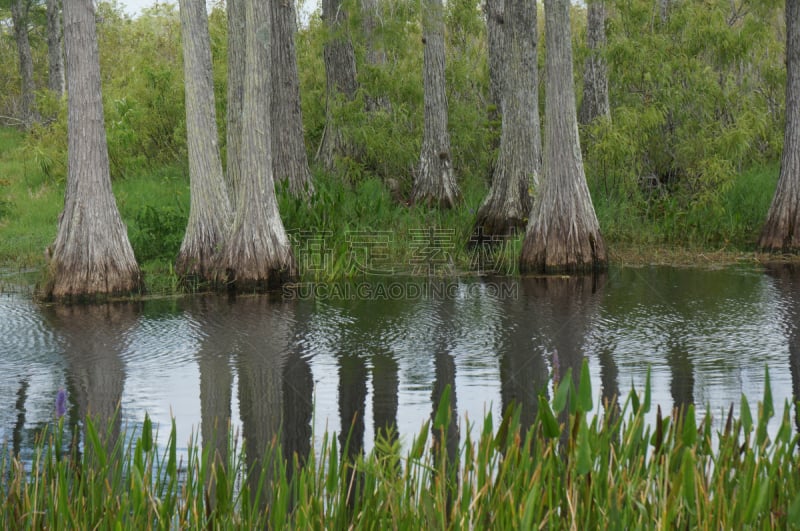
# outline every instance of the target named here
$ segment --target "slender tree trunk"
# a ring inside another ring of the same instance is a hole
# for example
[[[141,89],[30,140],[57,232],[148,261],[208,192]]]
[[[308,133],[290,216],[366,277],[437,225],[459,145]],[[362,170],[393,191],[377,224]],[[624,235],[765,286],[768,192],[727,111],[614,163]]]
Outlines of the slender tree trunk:
[[[59,217],[58,232],[53,246],[49,281],[45,289],[45,297],[52,299],[67,299],[140,291],[143,287],[141,275],[112,193],[102,102],[99,62],[93,4],[92,0],[71,0],[65,3],[64,11],[68,101],[68,168],[64,210]]]
[[[326,88],[326,124],[321,143],[316,156],[317,160],[328,171],[334,171],[336,167],[336,158],[357,157],[357,150],[350,139],[346,138],[338,119],[334,111],[339,99],[350,101],[354,99],[358,86],[356,75],[356,65],[354,49],[347,29],[348,13],[340,0],[322,0],[322,17],[330,36],[324,46],[324,59],[327,83]]]
[[[60,97],[63,95],[65,83],[65,76],[63,58],[63,44],[61,22],[61,2],[58,0],[46,0],[47,24],[48,60],[49,67],[48,76],[48,88]]]
[[[231,210],[224,179],[219,151],[212,71],[212,64],[206,5],[205,0],[179,0],[180,9],[185,85],[186,120],[191,196],[190,212],[186,232],[176,262],[176,273],[181,277],[191,277],[202,280],[214,280],[216,254],[224,241]]]
[[[461,199],[453,168],[448,129],[448,111],[445,81],[445,53],[443,8],[441,0],[423,0],[423,32],[424,54],[423,76],[424,84],[424,129],[419,169],[415,179],[412,195],[412,201],[449,208],[455,205]]]
[[[372,69],[379,70],[385,67],[386,63],[386,54],[382,47],[378,44],[378,38],[376,34],[376,29],[379,25],[381,14],[378,0],[361,0],[361,6],[362,28],[364,36],[366,51],[365,63]],[[390,111],[390,103],[386,95],[370,94],[365,96],[365,105],[368,112],[380,110]]]
[[[598,117],[610,117],[607,69],[606,63],[602,54],[606,44],[605,25],[605,9],[604,0],[594,0],[587,3],[587,43],[589,50],[589,55],[586,60],[583,83],[583,97],[579,113],[579,120],[581,124],[588,124]]]
[[[225,274],[229,289],[236,291],[262,291],[272,289],[296,276],[296,265],[292,250],[278,210],[274,187],[272,163],[271,85],[270,17],[269,4],[256,0],[246,0],[246,63],[244,93],[241,179],[237,192],[237,204],[231,232],[221,253],[220,268]]]
[[[800,249],[800,0],[787,0],[785,9],[786,27],[786,68],[787,72],[786,89],[786,113],[784,143],[779,180],[758,244],[762,250],[770,252],[788,252],[797,253]]]
[[[505,36],[504,105],[500,154],[494,170],[491,189],[479,210],[474,231],[478,236],[470,240],[479,242],[483,237],[506,236],[523,227],[532,205],[529,189],[537,184],[541,163],[541,145],[538,103],[538,82],[536,53],[537,43],[536,0],[506,0],[505,11],[508,17]]]
[[[504,80],[503,66],[505,63],[504,37],[506,25],[504,11],[504,0],[486,0],[484,6],[487,23],[487,37],[489,80],[489,91],[490,105],[488,117],[491,123],[500,122],[502,115],[503,86]]]
[[[304,140],[300,93],[295,46],[296,17],[294,0],[270,0],[272,19],[272,60],[274,67],[272,71],[272,84],[273,88],[271,114],[273,124],[279,124],[281,134],[272,134],[273,158],[273,166],[276,180],[288,180],[291,194],[296,197],[308,197],[314,192]]]
[[[544,167],[542,184],[537,192],[530,215],[520,260],[520,272],[578,272],[602,269],[607,265],[606,252],[584,174],[578,132],[575,104],[569,18],[569,0],[545,0],[546,32],[546,78]]]
[[[29,7],[28,0],[11,0],[11,13],[18,53],[19,67],[21,82],[21,114],[21,118],[25,128],[29,127],[38,119],[35,115],[35,90],[33,74],[33,61],[28,32],[28,19]]]
[[[226,179],[230,201],[233,205],[237,205],[237,186],[241,179],[242,147],[242,117],[244,95],[245,57],[245,17],[244,0],[226,0],[226,5],[228,24],[228,73],[226,123]]]

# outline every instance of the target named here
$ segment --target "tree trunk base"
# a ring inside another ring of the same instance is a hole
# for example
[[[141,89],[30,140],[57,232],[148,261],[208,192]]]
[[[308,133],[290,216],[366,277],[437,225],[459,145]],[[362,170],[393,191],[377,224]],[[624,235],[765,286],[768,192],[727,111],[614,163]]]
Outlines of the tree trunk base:
[[[767,220],[758,241],[758,248],[764,252],[772,253],[799,254],[800,252],[800,222],[800,208],[795,216],[786,216],[776,219],[771,218]]]
[[[562,227],[558,224],[552,224],[543,232],[534,227],[529,228],[523,243],[519,267],[520,273],[524,274],[529,273],[552,274],[567,273],[585,273],[605,270],[607,266],[607,256],[602,236],[597,232],[582,230],[571,224]]]
[[[141,273],[137,267],[129,269],[115,267],[111,264],[104,264],[102,272],[87,266],[72,266],[52,263],[46,280],[42,289],[38,290],[38,297],[42,300],[49,302],[76,303],[101,302],[110,298],[126,296],[133,294],[140,294],[144,292],[144,285]]]

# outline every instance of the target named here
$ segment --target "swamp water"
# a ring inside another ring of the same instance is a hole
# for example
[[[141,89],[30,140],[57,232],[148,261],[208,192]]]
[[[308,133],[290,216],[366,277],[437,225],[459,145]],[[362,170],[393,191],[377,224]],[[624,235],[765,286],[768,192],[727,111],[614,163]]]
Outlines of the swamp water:
[[[370,450],[377,432],[392,424],[406,446],[430,416],[445,387],[450,384],[457,422],[451,426],[451,439],[463,438],[467,419],[479,426],[487,411],[499,419],[502,409],[514,400],[522,405],[522,421],[534,418],[537,393],[551,389],[553,371],[578,370],[584,356],[589,362],[595,399],[611,400],[635,387],[642,391],[649,366],[654,401],[667,415],[673,407],[695,403],[699,411],[710,411],[720,429],[732,402],[736,413],[743,392],[754,409],[763,394],[765,366],[769,369],[778,420],[784,403],[800,395],[800,272],[785,269],[731,268],[716,270],[653,267],[615,269],[598,278],[461,278],[447,279],[391,278],[342,284],[296,285],[270,297],[209,295],[94,306],[60,306],[35,304],[27,294],[0,293],[0,443],[29,457],[37,433],[53,422],[55,394],[64,387],[68,394],[67,424],[75,426],[87,412],[106,418],[121,404],[117,426],[138,427],[146,411],[165,434],[174,416],[179,446],[185,449],[194,433],[210,443],[216,427],[231,424],[249,445],[262,448],[280,432],[285,451],[307,452],[320,444],[324,432],[351,432],[350,451]]]

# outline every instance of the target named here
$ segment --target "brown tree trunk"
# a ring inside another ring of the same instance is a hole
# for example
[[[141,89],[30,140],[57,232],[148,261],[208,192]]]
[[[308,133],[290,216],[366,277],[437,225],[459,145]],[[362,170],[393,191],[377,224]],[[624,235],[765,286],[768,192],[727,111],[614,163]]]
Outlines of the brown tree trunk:
[[[11,0],[11,7],[12,20],[14,28],[15,40],[17,45],[20,75],[21,79],[21,119],[25,128],[29,128],[38,119],[35,115],[35,90],[33,74],[33,61],[29,38],[28,25],[28,19],[29,7],[28,0]]]
[[[322,0],[322,17],[330,36],[324,46],[324,60],[327,83],[326,88],[326,122],[322,140],[315,159],[328,171],[335,171],[338,158],[356,157],[357,150],[351,139],[347,139],[334,112],[339,100],[353,101],[358,88],[355,55],[351,39],[348,33],[347,26],[349,16],[341,0]]]
[[[70,299],[138,291],[143,288],[142,277],[112,193],[104,120],[93,0],[71,0],[65,3],[64,9],[68,102],[68,168],[64,210],[59,217],[58,232],[53,246],[49,280],[44,295],[50,299]]]
[[[786,29],[786,115],[784,140],[779,181],[758,244],[760,249],[770,252],[788,252],[797,253],[800,249],[800,0],[787,0],[785,9]]]
[[[536,0],[505,0],[505,11],[507,15],[505,42],[504,94],[503,99],[504,104],[500,153],[494,170],[491,189],[479,210],[472,240],[478,242],[485,237],[511,235],[515,230],[523,228],[531,208],[532,200],[528,189],[537,185],[541,164],[541,144],[538,105],[538,80],[536,55],[537,41]]]
[[[423,77],[424,87],[424,129],[419,169],[415,179],[412,195],[412,201],[448,208],[453,206],[461,199],[453,168],[448,129],[448,111],[445,80],[445,53],[443,8],[441,0],[423,0],[423,10],[422,17],[424,52]]]
[[[228,72],[226,123],[226,180],[228,187],[228,194],[232,205],[236,205],[238,200],[237,193],[237,186],[241,179],[242,119],[244,92],[245,60],[245,17],[244,0],[226,0],[226,5],[228,29]]]
[[[273,166],[276,180],[288,180],[291,194],[296,197],[308,197],[314,192],[304,140],[300,93],[295,46],[296,14],[293,0],[271,0],[270,4],[272,17],[272,60],[274,67],[272,71],[272,84],[273,88],[271,110],[272,124],[279,124],[280,134],[272,134],[273,158]]]
[[[231,209],[225,185],[219,151],[213,81],[210,41],[205,0],[179,0],[180,10],[185,86],[186,123],[190,181],[190,212],[186,232],[176,262],[176,272],[179,277],[201,280],[214,280],[216,254],[224,242]]]
[[[269,4],[255,0],[246,0],[246,61],[244,91],[241,179],[237,192],[237,204],[231,232],[221,253],[220,268],[224,272],[229,289],[236,291],[263,291],[275,288],[296,276],[296,265],[292,250],[278,210],[273,178],[270,110],[271,106],[271,41],[269,37],[270,19]]]
[[[583,81],[583,97],[579,113],[579,123],[588,124],[598,117],[610,117],[607,69],[606,63],[602,53],[606,44],[605,25],[605,9],[604,0],[594,0],[587,3],[587,43],[589,50],[589,54],[586,60]]]
[[[63,44],[61,22],[61,2],[58,0],[46,0],[47,26],[48,60],[49,67],[48,76],[48,88],[60,97],[64,94],[65,78],[63,58]]]
[[[545,138],[542,184],[536,194],[530,216],[520,258],[520,271],[548,273],[563,272],[578,272],[602,269],[607,265],[606,252],[584,174],[579,140],[575,105],[568,0],[545,0],[546,61]]]

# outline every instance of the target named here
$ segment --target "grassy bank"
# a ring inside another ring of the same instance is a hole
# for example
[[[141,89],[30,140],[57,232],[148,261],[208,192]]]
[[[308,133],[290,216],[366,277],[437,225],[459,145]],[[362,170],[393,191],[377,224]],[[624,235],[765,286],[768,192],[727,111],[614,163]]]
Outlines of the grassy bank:
[[[0,521],[17,528],[45,528],[316,529],[598,529],[656,528],[667,529],[796,528],[800,519],[800,460],[788,403],[774,439],[768,435],[767,423],[774,413],[768,375],[763,398],[754,417],[746,398],[742,397],[741,418],[734,418],[732,406],[724,423],[696,419],[693,406],[681,415],[663,417],[659,408],[655,425],[645,424],[644,417],[650,408],[649,381],[643,393],[632,391],[619,409],[607,409],[601,418],[587,414],[593,407],[588,369],[584,363],[577,386],[568,375],[554,392],[552,401],[539,397],[537,417],[532,426],[520,426],[518,413],[510,409],[496,426],[489,415],[475,441],[467,435],[459,451],[448,454],[441,442],[450,420],[447,390],[435,415],[402,452],[397,439],[378,439],[372,453],[352,460],[341,458],[335,435],[325,436],[319,455],[282,457],[279,446],[268,448],[259,466],[246,467],[247,446],[219,454],[228,456],[211,463],[211,452],[190,441],[187,463],[177,459],[174,423],[166,447],[160,450],[153,442],[153,427],[147,418],[134,438],[119,437],[113,446],[109,434],[86,422],[83,453],[64,451],[63,424],[41,438],[29,467],[4,451],[0,466],[1,486]]]
[[[338,278],[365,273],[423,273],[450,274],[477,270],[500,273],[515,273],[520,244],[520,236],[488,254],[466,247],[476,212],[487,190],[483,178],[471,177],[462,179],[463,205],[449,212],[406,205],[378,179],[366,176],[353,185],[317,172],[314,179],[318,191],[309,203],[292,199],[282,187],[278,193],[283,221],[293,240],[295,250],[304,278]],[[621,264],[670,263],[692,264],[727,263],[754,259],[752,252],[774,190],[778,171],[777,164],[743,171],[710,209],[696,204],[685,205],[668,195],[650,198],[646,203],[634,198],[621,199],[590,178],[595,206],[613,263]],[[57,218],[63,204],[64,182],[49,173],[35,155],[24,149],[24,135],[6,128],[0,131],[0,268],[15,271],[27,270],[42,271],[46,263],[44,250],[55,238]],[[132,173],[114,180],[114,191],[137,258],[142,266],[150,293],[171,293],[179,288],[171,264],[178,251],[188,215],[189,195],[187,169],[180,164]]]

